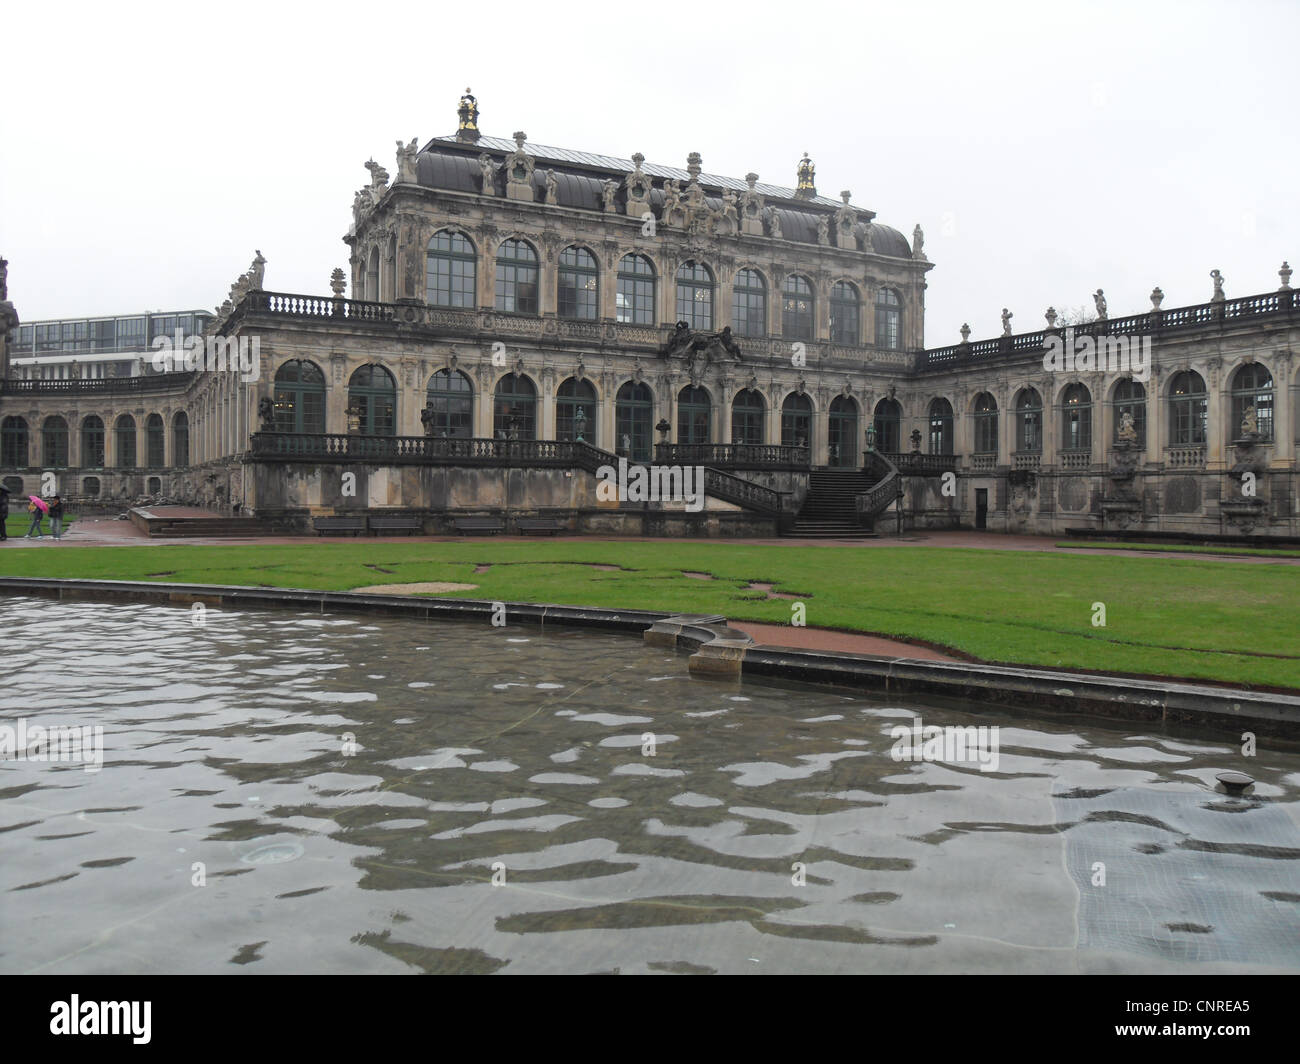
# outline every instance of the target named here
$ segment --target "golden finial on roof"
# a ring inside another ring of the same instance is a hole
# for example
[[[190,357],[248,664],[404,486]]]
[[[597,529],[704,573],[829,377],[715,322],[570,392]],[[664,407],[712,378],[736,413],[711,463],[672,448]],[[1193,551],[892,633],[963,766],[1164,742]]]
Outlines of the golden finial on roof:
[[[815,180],[815,166],[806,151],[798,165],[796,193],[800,198],[811,198],[816,195]]]
[[[457,136],[459,140],[473,142],[478,140],[481,135],[477,125],[479,113],[476,99],[472,94],[468,86],[461,98],[458,109],[459,123]]]

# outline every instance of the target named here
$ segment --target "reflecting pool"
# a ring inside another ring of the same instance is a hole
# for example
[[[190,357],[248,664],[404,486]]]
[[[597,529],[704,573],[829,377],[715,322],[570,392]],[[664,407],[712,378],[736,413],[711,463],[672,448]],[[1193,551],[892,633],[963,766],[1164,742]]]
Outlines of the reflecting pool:
[[[1137,726],[951,705],[905,704],[832,689],[690,678],[685,656],[629,638],[571,629],[419,622],[291,611],[245,611],[0,598],[6,669],[0,724],[31,757],[0,759],[0,971],[49,973],[258,972],[1182,972],[1300,970],[1300,752],[1260,739],[1257,757],[1242,759],[1237,744]],[[997,727],[995,756],[959,759],[901,734],[917,720],[928,727]],[[102,759],[41,760],[40,727],[102,728]],[[1245,799],[1216,791],[1216,771],[1248,770],[1259,782]]]

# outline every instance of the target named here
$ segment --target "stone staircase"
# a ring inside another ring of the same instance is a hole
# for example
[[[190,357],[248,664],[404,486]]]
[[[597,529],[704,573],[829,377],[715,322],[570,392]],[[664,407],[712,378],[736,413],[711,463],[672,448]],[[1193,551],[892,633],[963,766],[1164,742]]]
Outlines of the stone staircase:
[[[867,492],[873,486],[863,469],[846,469],[814,468],[810,473],[808,494],[788,535],[803,538],[874,538],[876,533],[859,522],[855,507],[855,496]]]

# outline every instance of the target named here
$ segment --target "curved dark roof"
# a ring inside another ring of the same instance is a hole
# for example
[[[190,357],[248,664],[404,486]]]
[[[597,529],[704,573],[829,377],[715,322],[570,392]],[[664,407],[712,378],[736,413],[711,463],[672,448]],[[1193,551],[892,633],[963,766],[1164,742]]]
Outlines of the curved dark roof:
[[[872,241],[872,246],[875,253],[893,257],[906,258],[910,259],[913,255],[909,242],[902,233],[890,227],[873,222],[870,226]]]
[[[424,187],[470,192],[481,192],[481,171],[478,155],[485,146],[495,165],[495,193],[504,195],[506,180],[501,164],[504,152],[493,143],[485,145],[482,141],[467,153],[466,146],[446,144],[435,138],[417,157],[417,182]],[[616,198],[617,206],[625,208],[626,198],[621,186],[624,173],[593,174],[553,165],[536,165],[532,181],[542,199],[550,172],[556,174],[559,205],[601,213],[603,209],[603,187],[606,180],[613,179],[620,186]],[[826,208],[833,202],[820,197],[808,202],[808,206],[771,205],[780,217],[783,239],[814,245],[818,244],[818,219],[824,216],[830,225],[834,225],[834,213]],[[908,259],[912,257],[910,244],[904,235],[893,228],[872,222],[871,228],[874,253]],[[661,217],[664,200],[662,187],[652,187],[649,197],[652,207]],[[759,185],[758,190],[768,196],[792,196],[789,190]],[[725,203],[717,194],[707,194],[704,201],[712,208],[721,209]],[[701,183],[717,183],[711,176],[701,175]],[[732,188],[736,182],[726,178],[724,188]],[[643,171],[649,176],[655,172],[646,165]],[[660,166],[660,172],[672,169]]]

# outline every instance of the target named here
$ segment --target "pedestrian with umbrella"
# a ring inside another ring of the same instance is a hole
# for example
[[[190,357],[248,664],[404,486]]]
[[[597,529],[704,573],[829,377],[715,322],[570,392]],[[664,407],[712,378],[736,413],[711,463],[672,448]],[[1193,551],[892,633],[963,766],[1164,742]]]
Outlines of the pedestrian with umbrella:
[[[49,507],[47,503],[36,495],[30,495],[28,511],[32,516],[32,522],[28,531],[23,538],[33,538],[33,531],[36,538],[42,538],[41,522]]]
[[[6,524],[9,512],[9,497],[10,493],[8,488],[0,484],[0,542],[7,541],[7,535]]]

